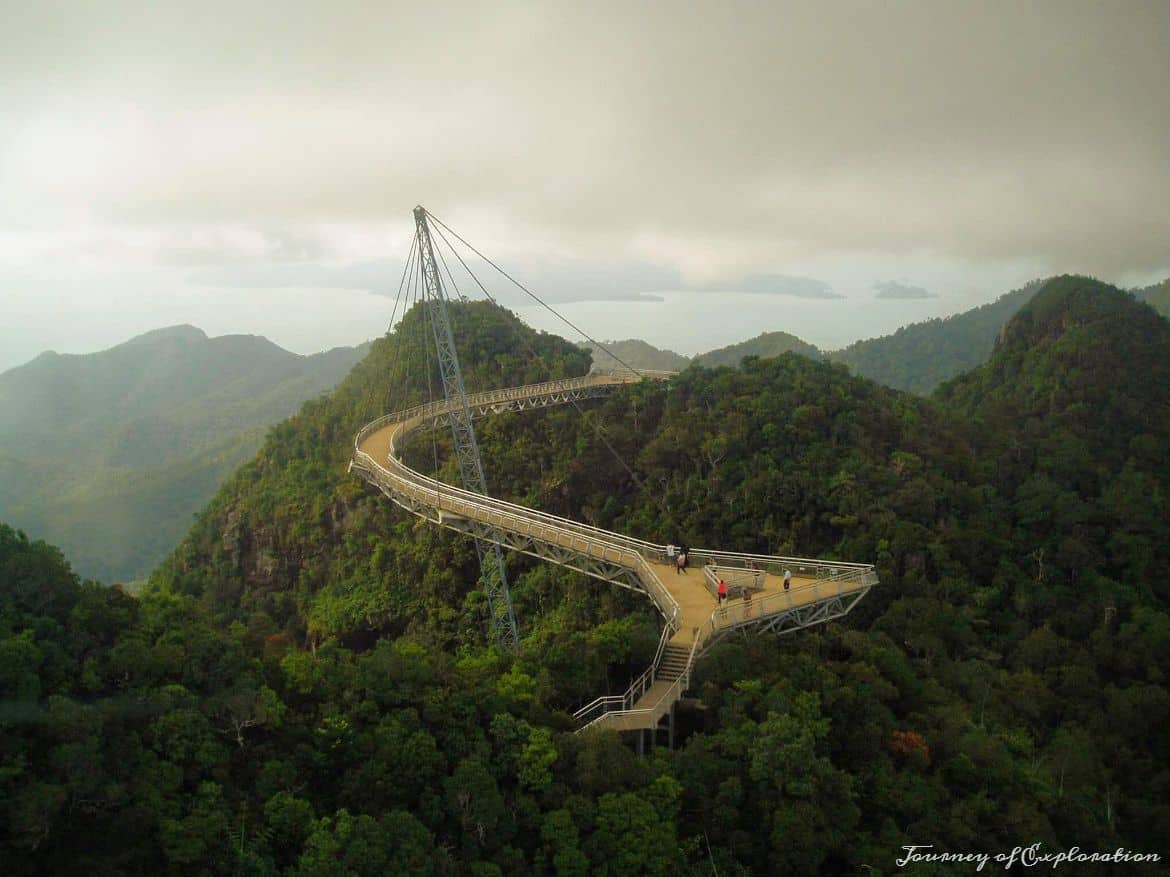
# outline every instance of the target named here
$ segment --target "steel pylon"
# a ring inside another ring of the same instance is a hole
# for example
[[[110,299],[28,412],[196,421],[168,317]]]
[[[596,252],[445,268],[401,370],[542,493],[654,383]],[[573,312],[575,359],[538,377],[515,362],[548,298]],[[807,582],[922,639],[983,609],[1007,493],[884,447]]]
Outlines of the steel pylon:
[[[449,412],[454,448],[464,488],[487,496],[488,491],[447,308],[447,299],[435,258],[425,208],[417,205],[414,211],[418,236],[419,257],[424,281],[424,296]],[[493,636],[499,645],[515,652],[518,646],[518,635],[499,539],[477,539],[475,541],[480,567],[480,581],[487,598]]]

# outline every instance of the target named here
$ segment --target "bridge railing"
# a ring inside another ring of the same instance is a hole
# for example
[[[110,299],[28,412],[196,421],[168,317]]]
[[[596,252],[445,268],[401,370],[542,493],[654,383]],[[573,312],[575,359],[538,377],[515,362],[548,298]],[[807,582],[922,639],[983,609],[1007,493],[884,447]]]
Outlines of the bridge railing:
[[[622,697],[600,698],[589,706],[599,705],[586,716],[578,719],[583,722],[580,731],[608,720],[619,720],[625,717],[644,717],[652,721],[661,717],[682,695],[690,686],[691,673],[700,642],[697,636],[692,644],[686,665],[686,669],[661,692],[654,702],[637,708],[633,706],[640,697],[630,701]],[[577,714],[584,713],[584,709]]]
[[[798,575],[822,577],[845,569],[868,569],[869,565],[830,561],[821,559],[728,552],[705,549],[691,549],[689,557],[692,563],[712,563],[722,566],[749,568],[753,564],[775,574],[783,568],[793,567]],[[604,540],[640,554],[649,562],[667,563],[666,546],[585,524],[537,510],[488,497],[494,504],[531,517],[546,520],[551,524]],[[478,407],[492,403],[554,395],[561,392],[613,384],[615,379],[597,371],[586,376],[475,394],[468,397],[469,406]],[[362,428],[355,440],[355,454],[360,453],[360,444],[375,431],[395,422],[401,422],[406,428],[398,431],[391,437],[391,450],[396,452],[399,436],[403,441],[415,430],[432,426],[430,422],[446,413],[448,406],[445,400],[425,404],[381,417]],[[616,379],[621,382],[633,382],[641,379],[639,375],[620,373]],[[402,465],[418,480],[442,484]],[[460,490],[450,485],[441,485],[440,490]]]
[[[632,708],[653,685],[666,643],[680,627],[680,606],[648,564],[669,562],[666,547],[452,486],[411,469],[400,459],[400,446],[415,430],[438,427],[449,410],[446,400],[420,405],[379,418],[365,425],[354,439],[353,463],[390,493],[404,496],[438,514],[468,519],[634,571],[645,590],[666,620],[654,662],[622,695],[601,697],[576,712],[577,718],[589,725],[608,715],[654,713],[666,699],[676,700],[689,684],[691,669],[699,646],[718,631],[732,628],[796,606],[795,595],[802,595],[801,606],[874,585],[878,581],[872,565],[817,559],[690,549],[690,561],[716,567],[721,575],[754,583],[762,572],[779,575],[787,568],[802,578],[816,579],[789,592],[771,594],[745,607],[746,601],[723,605],[695,632],[686,671],[671,683],[655,704],[637,709]],[[482,414],[494,404],[526,400],[555,399],[561,394],[640,380],[644,377],[666,377],[673,373],[594,372],[587,376],[480,393],[468,397],[468,405]],[[390,434],[385,465],[360,448],[375,431],[395,425]]]
[[[666,645],[678,628],[667,623],[664,628],[653,660],[648,669],[631,683],[623,695],[600,697],[574,712],[574,718],[583,725],[587,725],[598,718],[601,714],[612,711],[626,711],[632,709],[634,705],[656,681],[658,669]]]
[[[670,625],[677,627],[678,604],[649,567],[645,558],[655,556],[654,546],[629,537],[446,484],[410,468],[400,459],[400,445],[417,429],[429,427],[448,410],[447,401],[441,401],[417,406],[379,418],[364,427],[355,439],[354,458],[373,476],[385,482],[389,490],[398,490],[424,504],[570,549],[635,570],[646,589]],[[469,397],[469,404],[477,407],[493,403],[545,396],[612,383],[612,378],[588,376],[478,394]],[[361,450],[361,444],[376,431],[396,424],[389,438],[389,454],[384,465]]]
[[[764,589],[766,572],[760,569],[725,567],[708,564],[703,567],[704,581],[710,593],[718,598],[718,582],[722,579],[727,586],[729,596],[734,596],[736,591],[743,593],[749,591],[758,591]]]
[[[867,589],[877,584],[878,578],[873,568],[845,571],[833,576],[794,586],[789,590],[773,592],[759,598],[744,599],[727,602],[713,612],[710,621],[712,631],[724,630],[758,622],[762,619],[794,608],[814,605],[828,599]]]
[[[363,427],[355,439],[354,455],[371,472],[395,479],[397,484],[414,484],[414,498],[428,504],[431,497],[438,501],[445,497],[459,499],[458,507],[447,510],[482,520],[473,510],[489,510],[512,519],[509,528],[516,532],[515,521],[542,522],[563,538],[557,543],[573,549],[572,541],[564,542],[566,532],[575,534],[591,543],[592,555],[619,563],[621,555],[614,557],[611,549],[638,554],[647,562],[667,563],[669,559],[664,546],[494,498],[473,493],[436,480],[407,467],[399,458],[399,446],[414,430],[430,427],[449,410],[446,400],[420,405],[381,417]],[[691,560],[726,568],[757,569],[778,574],[788,567],[802,577],[828,578],[852,570],[872,570],[872,566],[819,559],[690,549]],[[469,405],[478,407],[496,402],[529,399],[613,383],[614,378],[594,373],[586,376],[475,394],[469,397]],[[360,450],[360,445],[375,431],[396,423],[400,426],[390,437],[390,454],[386,462],[395,473]],[[627,559],[625,566],[639,569],[640,578],[652,584],[648,589],[664,616],[677,618],[677,604],[651,571]],[[641,379],[631,374],[623,374],[617,380],[630,381]],[[520,532],[537,538],[540,534],[521,527]]]

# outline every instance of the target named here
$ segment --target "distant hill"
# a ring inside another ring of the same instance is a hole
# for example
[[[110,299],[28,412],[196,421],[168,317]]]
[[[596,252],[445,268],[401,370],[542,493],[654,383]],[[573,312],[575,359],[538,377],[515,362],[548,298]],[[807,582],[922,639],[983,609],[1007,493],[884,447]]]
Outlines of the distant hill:
[[[1160,283],[1141,289],[1135,290],[1134,295],[1140,300],[1144,301],[1154,307],[1163,317],[1170,318],[1170,277]]]
[[[691,363],[689,358],[670,350],[659,349],[640,339],[628,339],[602,342],[606,350],[602,350],[589,342],[578,342],[577,347],[593,353],[593,367],[602,369],[619,368],[624,364],[634,368],[671,371],[681,370]]]
[[[766,358],[778,356],[784,353],[793,352],[815,360],[822,360],[825,356],[818,348],[787,332],[775,331],[765,333],[748,340],[701,354],[694,358],[693,363],[706,367],[728,366],[739,367],[745,356],[752,356]]]
[[[238,335],[212,338],[190,325],[152,331],[106,351],[85,355],[42,354],[28,363],[0,374],[0,518],[65,547],[81,574],[119,582],[143,576],[171,549],[224,477],[256,452],[268,426],[294,413],[303,402],[334,386],[368,350],[368,345],[303,356],[288,352],[262,337]]]
[[[984,363],[991,354],[999,328],[1026,304],[1043,282],[1038,280],[1005,295],[993,302],[947,318],[937,318],[902,327],[891,335],[859,341],[843,349],[827,354],[831,360],[845,363],[855,373],[891,387],[927,396],[941,383]]]

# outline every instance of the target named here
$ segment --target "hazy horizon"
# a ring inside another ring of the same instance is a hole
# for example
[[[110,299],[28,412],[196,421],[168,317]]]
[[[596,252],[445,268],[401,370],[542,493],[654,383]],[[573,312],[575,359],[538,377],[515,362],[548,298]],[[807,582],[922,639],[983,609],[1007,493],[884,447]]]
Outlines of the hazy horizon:
[[[298,353],[357,343],[385,331],[398,268],[412,238],[412,206],[421,202],[537,290],[574,311],[593,336],[638,337],[689,354],[776,328],[829,348],[990,301],[1036,277],[1077,272],[1129,287],[1170,276],[1170,119],[1161,109],[1170,71],[1170,5],[1161,2],[903,3],[665,4],[455,4],[441,29],[417,6],[343,0],[326,8],[255,0],[142,6],[121,0],[68,4],[49,2],[0,7],[0,120],[0,370],[46,351],[99,350],[155,327],[187,321],[213,334],[259,333]]]
[[[604,301],[585,300],[554,303],[555,310],[600,341],[634,338],[690,357],[768,332],[786,331],[826,351],[842,348],[855,341],[890,334],[902,325],[961,313],[986,301],[938,296],[925,299],[889,299],[879,296],[820,299],[731,291],[717,294],[687,290],[654,290],[645,298]],[[211,337],[226,335],[259,335],[295,354],[308,355],[343,346],[355,346],[384,334],[394,301],[360,289],[285,288],[249,291],[262,305],[249,315],[217,313],[214,308],[178,308],[138,313],[139,321],[124,325],[116,318],[96,326],[91,318],[83,323],[84,331],[71,335],[72,323],[63,323],[59,343],[28,352],[34,343],[14,344],[0,350],[0,373],[27,363],[46,352],[68,355],[99,353],[152,331],[189,324]],[[576,341],[585,340],[541,306],[506,293],[502,302],[532,327]],[[291,299],[304,319],[265,326],[264,315],[278,304],[287,308]],[[330,299],[322,310],[334,320],[324,328],[319,310],[304,308],[304,303],[324,304],[323,291]],[[157,313],[162,321],[149,325],[144,316]],[[750,325],[744,325],[742,314],[750,311],[754,316]],[[833,321],[835,316],[848,317],[848,324]],[[677,315],[699,315],[700,321]],[[1012,290],[1005,288],[987,301]],[[872,331],[857,335],[859,326]]]

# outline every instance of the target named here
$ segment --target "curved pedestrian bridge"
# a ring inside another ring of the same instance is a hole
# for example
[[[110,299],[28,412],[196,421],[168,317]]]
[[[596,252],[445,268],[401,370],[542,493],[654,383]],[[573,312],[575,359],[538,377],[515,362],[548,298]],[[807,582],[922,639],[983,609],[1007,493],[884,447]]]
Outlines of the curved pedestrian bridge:
[[[415,432],[447,427],[450,402],[439,401],[389,414],[365,426],[356,437],[349,468],[400,506],[429,521],[645,594],[666,621],[653,664],[623,694],[600,697],[574,714],[582,726],[606,726],[621,730],[654,729],[687,689],[696,659],[720,638],[735,630],[789,632],[845,615],[878,580],[872,565],[690,548],[689,569],[680,573],[667,555],[667,547],[612,532],[452,486],[413,470],[402,462],[403,448]],[[553,406],[608,395],[621,386],[644,379],[666,379],[671,373],[594,372],[583,377],[490,391],[466,397],[472,417]],[[727,584],[728,598],[722,606],[715,595],[720,578]],[[784,571],[792,573],[788,589],[784,588]]]

